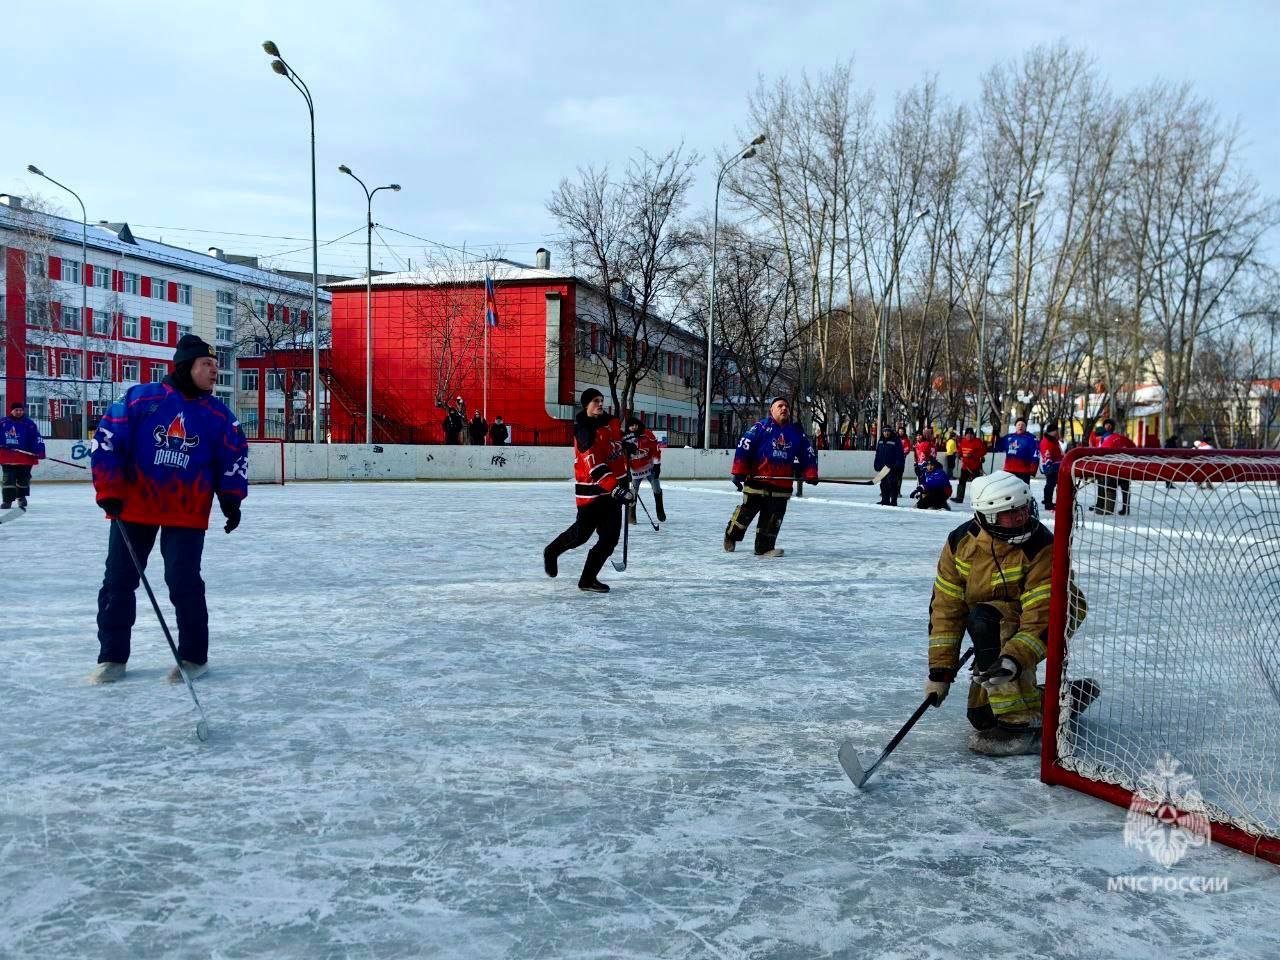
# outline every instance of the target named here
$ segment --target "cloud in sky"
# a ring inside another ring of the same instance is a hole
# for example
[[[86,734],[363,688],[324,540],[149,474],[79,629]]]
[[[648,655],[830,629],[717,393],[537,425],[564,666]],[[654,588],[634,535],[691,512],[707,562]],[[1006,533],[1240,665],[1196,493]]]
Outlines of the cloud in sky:
[[[1275,118],[1274,50],[1280,47],[1280,19],[1271,0],[1133,2],[1012,3],[1005,0],[794,3],[587,5],[571,0],[419,4],[381,0],[356,7],[327,0],[102,4],[79,1],[7,9],[0,57],[10,81],[0,86],[5,133],[0,139],[0,190],[55,195],[23,172],[33,162],[80,190],[92,218],[285,236],[309,234],[309,148],[305,105],[287,81],[271,73],[259,43],[273,38],[309,84],[316,100],[320,236],[335,237],[363,223],[363,194],[335,168],[345,162],[370,181],[403,183],[403,193],[377,196],[374,217],[390,226],[450,243],[503,242],[511,256],[524,257],[555,230],[542,205],[561,178],[586,165],[621,167],[639,148],[662,153],[679,142],[709,158],[746,135],[746,97],[760,77],[795,76],[853,58],[856,84],[874,88],[878,110],[887,111],[894,95],[932,72],[947,95],[972,102],[984,71],[1038,44],[1064,39],[1091,52],[1115,90],[1128,91],[1159,77],[1189,81],[1227,117],[1241,119],[1249,166],[1270,193],[1280,195],[1280,133]],[[321,254],[331,269],[359,269],[363,250],[335,245]],[[196,249],[212,244],[253,253],[253,239],[191,235]],[[709,203],[713,164],[703,162],[696,202]],[[415,255],[415,242],[400,238],[399,255]]]

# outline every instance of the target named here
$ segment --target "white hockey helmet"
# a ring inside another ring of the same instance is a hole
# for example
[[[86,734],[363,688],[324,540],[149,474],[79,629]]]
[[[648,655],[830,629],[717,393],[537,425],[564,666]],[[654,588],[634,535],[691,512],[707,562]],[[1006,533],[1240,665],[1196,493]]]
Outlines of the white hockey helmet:
[[[980,526],[994,538],[1014,543],[1021,543],[1028,540],[1039,524],[1038,509],[1026,483],[1015,475],[1005,471],[997,471],[989,475],[975,479],[971,485],[974,514]],[[1020,511],[1023,515],[1022,523],[1011,526],[1001,525],[998,520],[999,515],[1011,511]]]

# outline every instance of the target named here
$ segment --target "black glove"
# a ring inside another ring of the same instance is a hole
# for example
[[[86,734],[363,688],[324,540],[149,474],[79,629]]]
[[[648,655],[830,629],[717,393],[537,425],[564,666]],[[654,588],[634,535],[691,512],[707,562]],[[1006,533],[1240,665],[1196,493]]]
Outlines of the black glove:
[[[118,519],[124,506],[123,499],[107,497],[109,498],[98,499],[97,503],[109,519]]]
[[[655,479],[659,479],[661,469],[660,464],[653,464],[651,471],[651,476]]]
[[[639,441],[637,437],[628,434],[624,436],[621,442],[623,449],[627,455],[632,456],[636,455],[639,451]]]
[[[624,482],[615,487],[611,494],[614,499],[621,503],[629,504],[635,501],[635,495],[629,485]]]
[[[732,478],[733,485],[740,491],[742,491],[746,478],[744,475],[739,475],[735,474]]]
[[[218,494],[219,506],[227,521],[224,527],[225,533],[229,534],[239,526],[241,519],[241,509],[240,498],[225,494]]]

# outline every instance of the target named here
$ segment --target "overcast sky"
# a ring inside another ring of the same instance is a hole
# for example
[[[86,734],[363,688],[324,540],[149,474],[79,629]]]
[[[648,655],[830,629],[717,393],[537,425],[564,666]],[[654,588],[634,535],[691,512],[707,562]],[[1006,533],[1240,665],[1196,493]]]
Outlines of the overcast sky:
[[[1116,91],[1128,91],[1159,76],[1186,81],[1244,127],[1247,163],[1269,194],[1280,195],[1280,67],[1280,0],[1172,0],[1168,2],[940,0],[736,3],[440,2],[183,2],[48,3],[7,3],[0,45],[0,192],[40,193],[76,214],[75,202],[24,171],[31,162],[79,191],[91,219],[128,220],[138,233],[189,247],[273,256],[279,266],[309,269],[310,206],[306,109],[301,96],[270,69],[260,41],[271,38],[311,88],[317,106],[319,231],[322,242],[363,226],[364,196],[336,167],[345,162],[371,185],[399,181],[404,191],[377,195],[374,219],[390,228],[449,244],[502,245],[513,259],[531,261],[534,248],[555,238],[543,205],[560,178],[587,164],[623,164],[639,148],[661,152],[682,141],[708,158],[745,135],[746,97],[759,77],[797,76],[853,57],[857,82],[875,89],[879,106],[932,71],[946,94],[972,103],[983,71],[1038,44],[1064,39],[1091,52]],[[363,235],[321,248],[322,270],[363,272]],[[391,251],[375,240],[375,268],[396,269],[397,258],[420,257],[423,243],[384,229]],[[695,200],[709,207],[714,170],[704,159]]]

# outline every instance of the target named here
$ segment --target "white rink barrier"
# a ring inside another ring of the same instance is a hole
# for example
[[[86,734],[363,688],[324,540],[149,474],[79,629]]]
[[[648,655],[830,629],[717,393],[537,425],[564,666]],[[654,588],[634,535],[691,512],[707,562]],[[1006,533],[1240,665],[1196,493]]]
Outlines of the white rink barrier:
[[[286,481],[363,480],[566,480],[572,477],[572,450],[567,447],[497,447],[336,444],[284,444]],[[663,451],[662,478],[674,480],[729,479],[734,450],[705,451],[689,448],[670,448]],[[869,479],[874,475],[872,451],[819,451],[819,474],[833,479]],[[90,472],[45,459],[33,474],[34,481],[88,481]],[[50,440],[46,441],[47,455],[88,467],[88,444],[64,440]],[[250,479],[266,479],[271,475],[266,463],[256,464],[254,454],[269,456],[276,450],[264,446],[251,449]],[[996,455],[997,465],[1003,462],[1003,455]]]

